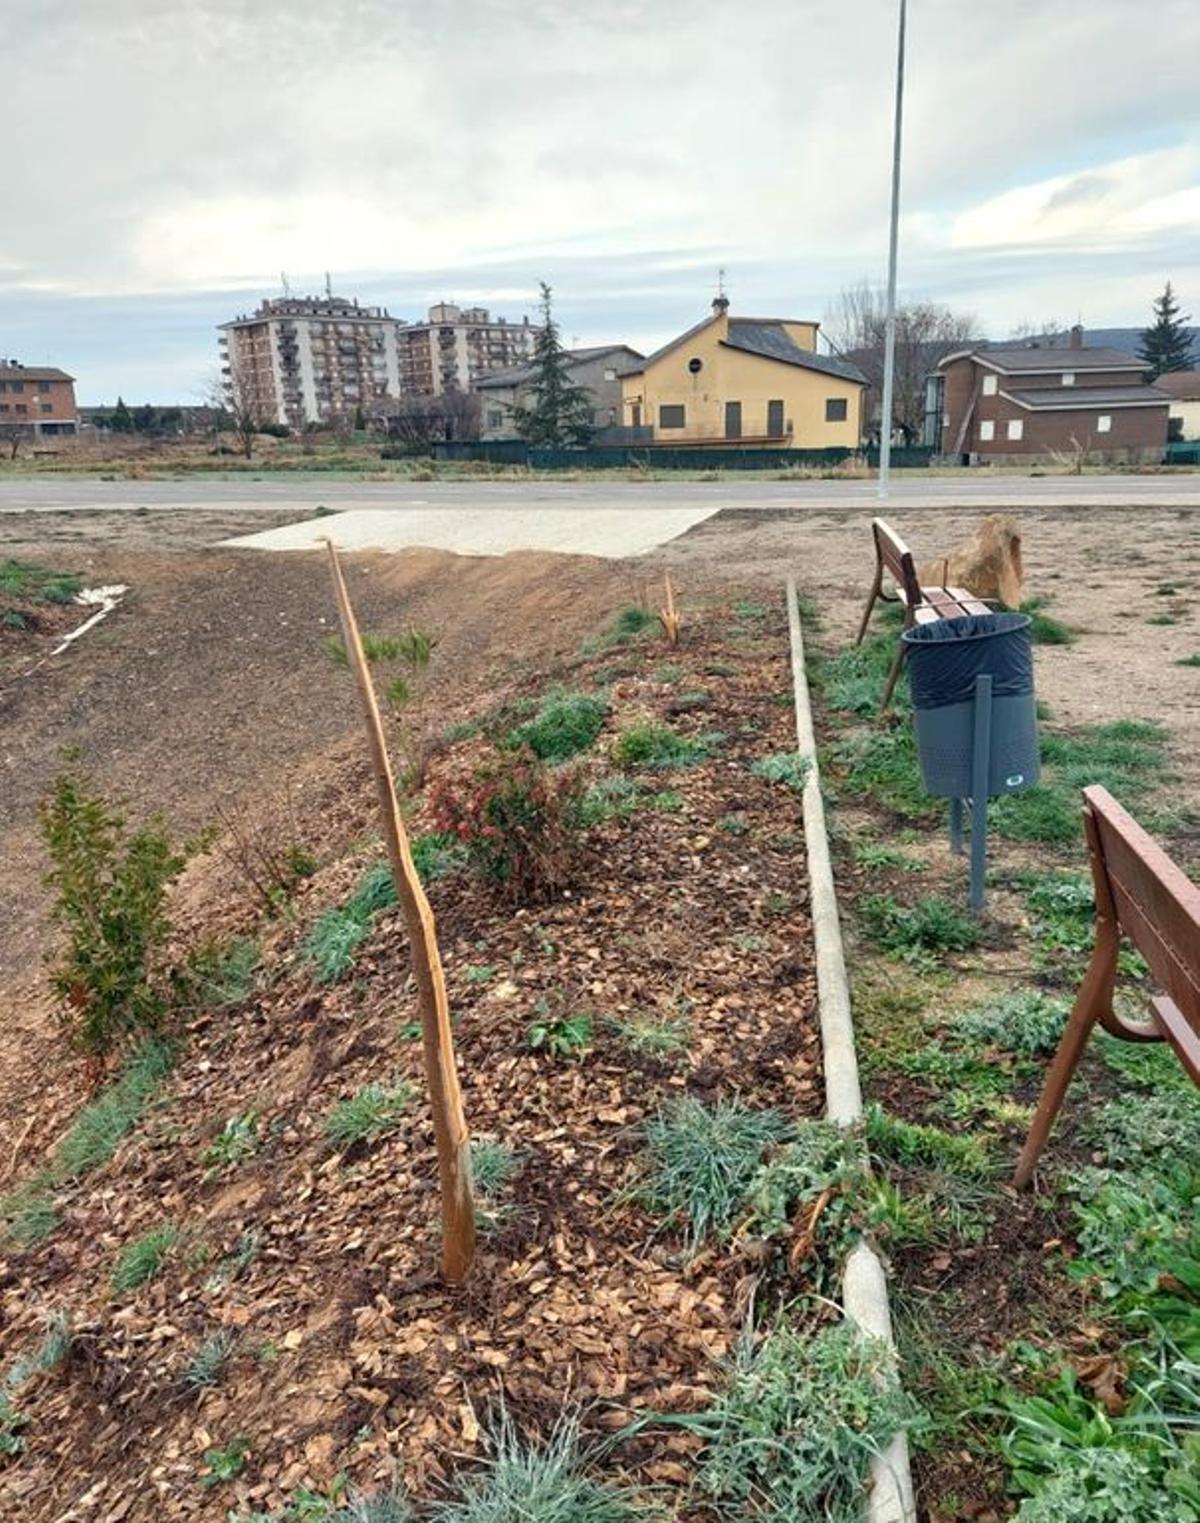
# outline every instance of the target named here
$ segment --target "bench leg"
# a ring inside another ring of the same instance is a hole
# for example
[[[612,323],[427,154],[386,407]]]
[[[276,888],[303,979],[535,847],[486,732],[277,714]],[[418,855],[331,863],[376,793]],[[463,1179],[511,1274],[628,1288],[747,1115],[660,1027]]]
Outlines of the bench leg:
[[[889,706],[905,659],[906,647],[902,641],[898,639],[896,653],[886,681],[879,712],[880,717],[885,714]]]
[[[879,598],[882,587],[882,567],[878,565],[867,602],[861,620],[855,641],[856,646],[861,645],[866,633],[875,602]]]
[[[1014,1185],[1023,1189],[1028,1185],[1080,1058],[1095,1024],[1111,1006],[1117,966],[1118,937],[1111,920],[1102,919],[1097,922],[1097,941],[1089,969],[1081,987],[1047,1077],[1041,1098],[1014,1173]]]

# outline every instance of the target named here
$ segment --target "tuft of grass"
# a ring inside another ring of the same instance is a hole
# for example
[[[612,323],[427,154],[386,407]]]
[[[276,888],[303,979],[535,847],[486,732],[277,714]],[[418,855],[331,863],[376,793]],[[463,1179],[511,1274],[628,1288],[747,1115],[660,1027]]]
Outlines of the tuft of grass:
[[[613,748],[613,760],[620,767],[664,770],[683,768],[702,761],[710,753],[711,743],[703,737],[693,738],[684,737],[666,726],[645,722],[626,729],[618,736]]]
[[[521,1167],[521,1159],[519,1155],[495,1139],[481,1136],[471,1139],[471,1156],[473,1180],[477,1193],[487,1199],[492,1199],[500,1193]]]
[[[755,761],[751,768],[753,774],[770,782],[783,784],[797,794],[802,794],[811,768],[811,762],[794,752],[782,752],[772,754]]]
[[[602,633],[585,640],[581,648],[581,655],[588,656],[598,654],[623,644],[653,627],[657,627],[659,622],[656,616],[640,605],[628,605],[618,613],[608,628]]]
[[[138,1289],[160,1273],[171,1251],[180,1239],[180,1230],[172,1223],[164,1223],[126,1244],[119,1254],[112,1276],[112,1286],[115,1293],[122,1294]]]
[[[847,1523],[862,1513],[871,1460],[884,1450],[895,1434],[915,1424],[917,1410],[901,1389],[892,1352],[886,1342],[863,1333],[848,1321],[828,1325],[811,1334],[782,1320],[761,1337],[748,1330],[741,1340],[726,1386],[707,1410],[667,1419],[704,1440],[697,1483],[715,1501],[718,1518],[731,1520],[751,1515],[789,1523]]]
[[[448,832],[433,832],[421,833],[412,840],[411,849],[414,865],[423,883],[428,884],[466,868],[468,857],[466,847]]]
[[[981,1179],[993,1171],[985,1149],[976,1137],[948,1133],[936,1127],[909,1122],[885,1112],[878,1104],[871,1104],[866,1113],[866,1138],[872,1153],[877,1157],[909,1167],[929,1167],[967,1179]]]
[[[313,964],[318,982],[325,984],[336,982],[348,973],[354,965],[357,949],[369,932],[370,920],[354,913],[346,907],[336,907],[325,911],[317,920],[301,945],[302,955]]]
[[[205,1005],[223,1008],[241,1004],[253,991],[262,960],[261,948],[254,938],[236,938],[224,946],[214,944],[203,948],[190,960],[198,999]]]
[[[836,710],[873,718],[878,711],[887,675],[895,656],[896,635],[882,634],[866,640],[861,646],[847,648],[828,658],[813,661],[813,683],[821,688],[829,705]],[[904,714],[911,706],[906,682],[897,683],[893,704],[897,713]]]
[[[862,902],[861,917],[865,933],[881,950],[914,963],[928,965],[935,955],[968,950],[978,945],[982,932],[975,919],[940,897],[932,896],[918,900],[909,906],[899,904],[891,895],[871,895]]]
[[[217,1385],[236,1342],[235,1335],[227,1329],[223,1329],[205,1338],[197,1347],[182,1374],[182,1383],[189,1391],[200,1391]]]
[[[1062,645],[1073,643],[1075,637],[1072,631],[1064,624],[1044,612],[1046,599],[1042,597],[1035,597],[1022,602],[1019,611],[1031,618],[1030,635],[1033,644]]]
[[[589,1472],[576,1416],[562,1416],[542,1445],[525,1441],[505,1415],[491,1438],[491,1453],[482,1470],[463,1479],[459,1497],[434,1504],[428,1515],[431,1523],[553,1523],[639,1523],[650,1516],[628,1490],[597,1480]]]
[[[511,747],[528,746],[541,760],[552,762],[564,761],[591,748],[602,731],[608,712],[607,702],[599,696],[559,690],[550,694],[543,701],[535,717],[510,731],[506,743]]]
[[[0,560],[0,596],[6,595],[23,598],[30,601],[66,604],[72,601],[82,589],[83,579],[75,573],[59,571],[32,563],[10,559]]]
[[[386,862],[379,862],[366,869],[361,876],[353,892],[343,908],[350,917],[366,924],[376,915],[395,906],[398,902],[397,895],[390,864]]]
[[[8,1236],[18,1245],[30,1246],[45,1239],[55,1231],[61,1220],[58,1210],[52,1198],[43,1192],[45,1182],[35,1181],[5,1199],[2,1208]]]
[[[613,1017],[611,1024],[616,1034],[634,1053],[644,1056],[667,1057],[675,1056],[687,1050],[691,1034],[690,1023],[685,1016],[664,1017],[646,1014],[627,1017]]]
[[[925,821],[942,813],[942,802],[926,794],[920,773],[912,724],[906,724],[865,727],[851,730],[842,735],[831,748],[832,761],[838,770],[838,787],[851,796],[870,798],[908,819]]]
[[[986,1046],[998,1046],[1018,1056],[1028,1058],[1052,1054],[1057,1048],[1070,1008],[1069,1000],[1032,991],[1023,991],[1005,995],[982,1007],[962,1013],[954,1019],[954,1030],[969,1042]]]
[[[853,853],[855,861],[859,866],[873,870],[879,869],[918,873],[925,871],[927,864],[910,856],[899,849],[875,843],[866,843],[853,846]]]
[[[1197,652],[1178,660],[1173,664],[1179,666],[1192,668],[1195,667],[1200,667],[1200,652]]]
[[[775,1109],[755,1110],[738,1099],[720,1100],[710,1107],[694,1097],[685,1095],[669,1101],[645,1126],[648,1161],[642,1192],[646,1205],[668,1225],[682,1229],[689,1250],[696,1251],[708,1236],[729,1237],[759,1171],[766,1148],[785,1142],[793,1133],[792,1123]]]
[[[72,1181],[108,1160],[128,1133],[135,1127],[174,1063],[174,1048],[159,1039],[151,1039],[138,1048],[114,1082],[81,1111],[58,1147],[50,1168],[50,1178],[56,1182]]]
[[[370,1141],[396,1128],[400,1123],[412,1094],[407,1085],[400,1085],[392,1089],[373,1084],[361,1089],[352,1096],[337,1103],[326,1118],[326,1136],[335,1148],[342,1150]]]

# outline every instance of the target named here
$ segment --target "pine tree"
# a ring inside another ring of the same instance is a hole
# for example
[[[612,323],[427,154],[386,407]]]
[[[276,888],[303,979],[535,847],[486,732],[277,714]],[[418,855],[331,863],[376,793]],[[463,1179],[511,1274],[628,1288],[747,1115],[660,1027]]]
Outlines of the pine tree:
[[[1180,316],[1179,304],[1168,280],[1162,295],[1153,302],[1154,323],[1142,332],[1139,356],[1147,365],[1151,381],[1164,373],[1189,370],[1195,363],[1192,352],[1192,338],[1186,326],[1191,315]]]
[[[552,315],[552,291],[543,281],[540,285],[542,323],[535,342],[533,365],[536,374],[531,388],[533,404],[514,406],[512,415],[517,434],[535,447],[587,446],[595,432],[592,416],[593,397],[589,389],[570,382],[568,357],[562,345],[559,328]]]
[[[109,427],[113,432],[128,433],[133,431],[134,423],[132,413],[119,395],[117,404],[109,420]]]

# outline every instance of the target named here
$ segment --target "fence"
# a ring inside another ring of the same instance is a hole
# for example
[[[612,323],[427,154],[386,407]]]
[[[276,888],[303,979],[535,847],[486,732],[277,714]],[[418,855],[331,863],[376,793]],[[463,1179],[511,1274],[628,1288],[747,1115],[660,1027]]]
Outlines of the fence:
[[[595,445],[584,448],[534,448],[517,439],[480,442],[458,441],[432,444],[429,453],[438,461],[476,462],[524,467],[536,470],[630,468],[649,470],[760,470],[793,468],[834,469],[852,459],[865,460],[870,466],[878,463],[877,451],[867,451],[865,456],[842,446],[820,449],[783,449],[716,447]],[[933,450],[923,447],[892,449],[892,466],[927,466]]]
[[[1200,465],[1200,440],[1193,441],[1176,441],[1169,443],[1166,448],[1166,464],[1171,465]]]

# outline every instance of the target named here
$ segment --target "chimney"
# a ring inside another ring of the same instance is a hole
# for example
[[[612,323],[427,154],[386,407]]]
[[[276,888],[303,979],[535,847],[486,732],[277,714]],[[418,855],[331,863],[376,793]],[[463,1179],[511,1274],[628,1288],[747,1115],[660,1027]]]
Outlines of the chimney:
[[[727,313],[729,306],[729,298],[720,293],[712,302],[712,309],[715,316],[723,316]]]
[[[1082,325],[1078,323],[1070,329],[1068,345],[1070,349],[1080,349],[1084,347],[1084,329]]]

